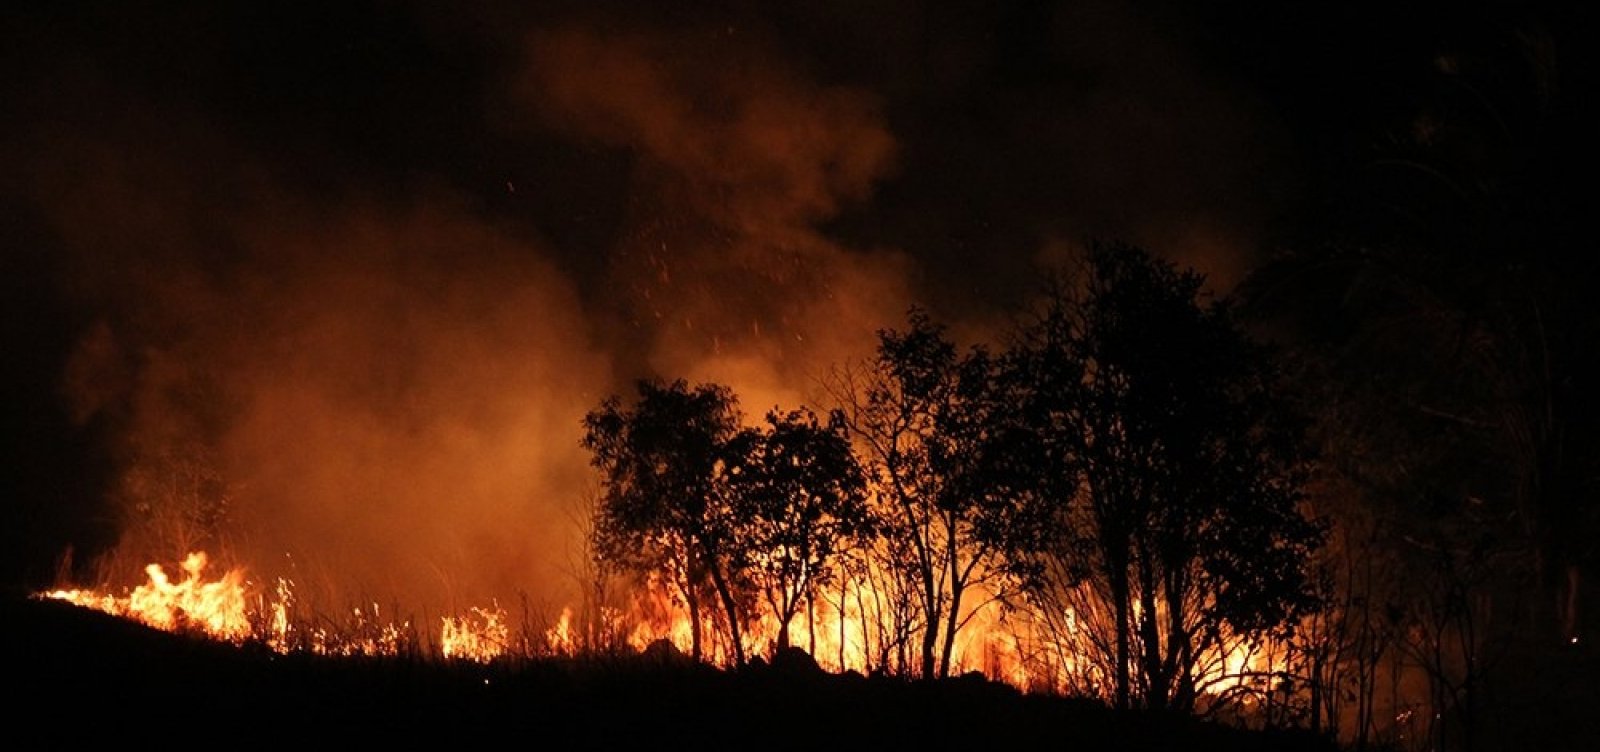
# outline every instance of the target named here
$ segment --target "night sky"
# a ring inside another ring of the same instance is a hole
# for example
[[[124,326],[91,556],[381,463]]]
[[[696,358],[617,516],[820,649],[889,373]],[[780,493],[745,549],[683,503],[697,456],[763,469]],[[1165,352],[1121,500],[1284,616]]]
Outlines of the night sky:
[[[965,338],[985,338],[1047,269],[1099,238],[1123,239],[1205,272],[1220,294],[1279,251],[1331,241],[1377,242],[1396,233],[1461,231],[1407,149],[1440,141],[1465,180],[1517,184],[1560,244],[1593,206],[1575,188],[1591,181],[1587,18],[1565,5],[1342,2],[849,2],[809,3],[294,3],[47,2],[9,11],[0,26],[0,157],[0,364],[4,582],[15,587],[47,585],[64,550],[91,557],[116,542],[126,511],[182,473],[189,493],[230,495],[246,551],[375,558],[384,572],[474,571],[463,593],[558,577],[569,534],[564,503],[590,482],[577,443],[580,413],[643,374],[727,381],[753,411],[811,399],[818,370],[860,354],[913,303],[927,307]],[[419,538],[424,561],[393,564]]]

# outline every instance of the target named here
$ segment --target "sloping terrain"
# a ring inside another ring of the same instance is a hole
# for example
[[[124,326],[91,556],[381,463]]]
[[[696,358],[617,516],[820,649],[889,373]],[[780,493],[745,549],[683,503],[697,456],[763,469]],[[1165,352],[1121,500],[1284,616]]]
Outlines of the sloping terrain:
[[[1332,744],[1303,735],[1248,732],[1182,719],[1113,712],[1089,702],[1024,695],[1009,687],[972,677],[929,683],[822,673],[799,652],[737,672],[720,671],[667,653],[583,660],[551,660],[487,666],[407,659],[356,659],[291,655],[170,634],[62,603],[8,597],[0,601],[0,657],[12,731],[40,747],[80,747],[90,742],[261,746],[355,744],[362,748],[436,740],[456,749],[479,743],[535,748],[756,749],[1026,749],[1041,746],[1078,750],[1332,750]]]

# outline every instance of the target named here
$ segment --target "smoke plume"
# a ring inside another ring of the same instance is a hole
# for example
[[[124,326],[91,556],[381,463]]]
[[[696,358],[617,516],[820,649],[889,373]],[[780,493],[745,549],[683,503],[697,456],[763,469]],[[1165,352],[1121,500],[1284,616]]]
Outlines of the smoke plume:
[[[11,236],[61,312],[59,349],[31,360],[104,463],[105,515],[119,535],[106,571],[120,582],[202,546],[263,582],[282,574],[339,608],[358,598],[433,613],[520,596],[554,609],[571,598],[582,541],[575,522],[596,481],[578,442],[582,414],[643,376],[722,382],[736,390],[749,417],[818,400],[818,379],[835,365],[870,354],[877,329],[899,325],[912,302],[930,307],[965,339],[983,339],[1039,271],[1089,236],[1123,236],[1229,277],[1269,202],[1257,178],[1272,149],[1250,100],[1220,84],[1150,21],[1107,3],[1020,19],[1004,10],[893,2],[776,8],[736,3],[658,13],[631,7],[467,5],[458,12],[224,11],[190,18],[105,8],[92,19],[42,11],[7,47],[19,73],[4,91],[25,115],[0,147],[15,169],[0,184],[24,231]]]
[[[769,61],[740,36],[711,28],[668,35],[637,32],[601,35],[580,27],[539,33],[531,39],[527,93],[536,113],[564,133],[628,150],[634,156],[630,211],[610,268],[628,325],[644,332],[644,370],[661,375],[730,383],[756,412],[804,401],[822,367],[869,352],[875,328],[896,322],[909,302],[902,255],[889,251],[868,252],[844,247],[817,229],[848,205],[865,201],[893,164],[895,144],[873,97],[864,91],[811,84]]]

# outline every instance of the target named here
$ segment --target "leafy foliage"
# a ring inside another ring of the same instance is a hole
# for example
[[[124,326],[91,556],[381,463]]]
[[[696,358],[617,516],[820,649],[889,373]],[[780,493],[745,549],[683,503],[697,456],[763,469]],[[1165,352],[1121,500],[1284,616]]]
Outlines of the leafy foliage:
[[[1075,601],[1080,609],[1111,612],[1110,636],[1095,643],[1108,650],[1118,704],[1128,704],[1136,682],[1150,707],[1193,704],[1198,657],[1226,638],[1284,628],[1315,604],[1305,566],[1323,534],[1299,509],[1306,456],[1299,426],[1282,401],[1270,355],[1242,334],[1224,303],[1201,304],[1202,279],[1127,245],[1105,245],[1093,249],[1076,288],[1057,283],[1007,359],[1005,380],[1028,448],[1018,454],[1036,474],[1020,469],[1009,476],[1040,505],[1012,550],[1035,592]]]
[[[801,603],[815,596],[816,590],[831,583],[833,558],[845,547],[872,534],[873,526],[866,508],[866,478],[853,453],[840,413],[832,413],[825,425],[808,408],[767,414],[765,430],[746,430],[738,436],[730,453],[735,463],[728,476],[732,512],[739,521],[740,552],[744,559],[742,569],[762,592],[779,620],[777,646],[789,646],[788,627]]]
[[[724,503],[721,487],[725,474],[728,444],[739,434],[740,416],[735,397],[725,386],[701,385],[691,389],[681,380],[668,384],[655,381],[639,381],[637,405],[626,409],[615,396],[585,416],[582,445],[592,453],[592,463],[602,472],[603,494],[594,531],[594,547],[603,564],[620,570],[664,575],[691,610],[695,655],[700,658],[699,605],[703,591],[725,577],[728,564],[736,559],[729,550],[735,541],[732,516]],[[731,623],[737,625],[736,614],[729,613]]]
[[[1003,486],[995,481],[993,427],[998,408],[994,360],[983,348],[973,348],[963,355],[924,311],[912,310],[905,331],[880,331],[878,352],[859,382],[839,389],[848,426],[866,454],[865,462],[879,495],[876,515],[903,586],[918,595],[921,614],[920,670],[923,677],[945,676],[950,669],[955,636],[972,610],[962,608],[972,586],[998,582],[1002,566],[1000,542],[1005,539],[1007,502]]]
[[[642,381],[637,404],[627,409],[614,397],[586,416],[584,444],[604,479],[593,533],[595,554],[611,569],[666,579],[689,609],[696,658],[701,657],[700,601],[712,595],[721,603],[735,661],[742,663],[749,602],[759,593],[779,617],[777,645],[788,646],[788,627],[799,606],[830,580],[832,561],[842,548],[873,530],[866,509],[866,479],[854,456],[840,415],[832,414],[825,425],[808,409],[768,413],[764,429],[744,428],[734,393],[722,386]]]

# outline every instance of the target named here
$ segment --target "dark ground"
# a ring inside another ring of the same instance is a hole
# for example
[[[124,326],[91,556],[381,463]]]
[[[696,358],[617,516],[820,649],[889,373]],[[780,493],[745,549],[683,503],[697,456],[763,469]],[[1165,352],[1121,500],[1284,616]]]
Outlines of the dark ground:
[[[0,656],[10,734],[28,749],[82,747],[87,743],[121,740],[139,746],[323,747],[347,743],[361,749],[439,741],[453,750],[493,741],[496,747],[642,749],[915,749],[1226,750],[1333,750],[1333,745],[1303,736],[1247,732],[1184,719],[1115,713],[1092,703],[1023,695],[1006,686],[971,678],[929,684],[820,673],[800,659],[731,673],[658,656],[582,661],[556,660],[498,666],[454,665],[414,659],[355,660],[284,655],[161,632],[71,605],[7,595],[0,603]]]

